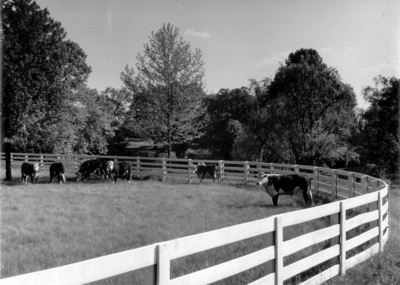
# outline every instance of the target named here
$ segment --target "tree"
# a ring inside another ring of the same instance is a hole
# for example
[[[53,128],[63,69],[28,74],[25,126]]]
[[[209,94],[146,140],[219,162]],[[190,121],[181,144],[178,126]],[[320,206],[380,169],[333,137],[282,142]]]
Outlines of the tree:
[[[207,147],[211,148],[216,152],[222,155],[223,159],[230,159],[233,145],[237,134],[243,129],[239,125],[247,122],[253,111],[253,109],[256,98],[249,94],[249,90],[245,87],[234,89],[221,89],[216,95],[210,95],[205,98],[207,109],[207,114],[210,121],[206,128],[204,138],[203,136],[202,141],[206,141]]]
[[[171,145],[177,143],[186,143],[201,135],[199,131],[205,123],[204,119],[199,119],[203,112],[202,99],[204,95],[202,79],[204,75],[204,64],[200,50],[191,51],[190,44],[184,41],[179,35],[179,29],[168,23],[155,33],[151,32],[150,43],[144,45],[144,53],[137,56],[138,61],[136,65],[138,74],[134,75],[135,71],[127,66],[121,76],[125,87],[135,94],[131,106],[130,123],[138,134],[144,137],[166,142],[168,146],[168,157],[170,157]]]
[[[132,132],[129,130],[127,122],[131,103],[133,99],[132,93],[125,88],[117,89],[111,87],[107,87],[101,94],[98,103],[102,107],[103,112],[107,113],[110,118],[110,125],[114,132],[116,136],[109,136],[107,141],[108,145],[108,154],[117,155],[126,155],[126,148],[129,143],[128,138],[133,136]]]
[[[389,78],[387,77],[379,76],[374,79],[375,83],[375,87],[367,87],[363,89],[364,98],[371,104],[367,110],[362,115],[361,136],[360,140],[363,160],[371,164],[376,164],[379,170],[392,178],[398,177],[399,167],[400,144],[399,123],[399,114],[400,80],[394,77]]]
[[[281,65],[277,71],[267,91],[260,97],[261,107],[266,108],[270,117],[275,123],[274,131],[280,147],[286,145],[285,151],[278,149],[270,149],[278,155],[283,163],[292,163],[314,165],[332,164],[336,161],[341,160],[349,161],[357,159],[357,155],[349,143],[350,130],[355,123],[355,116],[354,109],[356,105],[355,94],[350,86],[341,82],[340,76],[337,70],[326,66],[316,51],[312,49],[301,49],[293,53],[291,53],[285,65]]]
[[[38,152],[54,152],[56,147],[54,143],[66,136],[71,136],[70,130],[63,119],[67,118],[71,103],[70,98],[79,87],[84,85],[91,71],[90,67],[85,63],[86,55],[77,44],[66,39],[66,33],[59,22],[54,21],[50,16],[47,9],[42,10],[33,0],[5,0],[2,4],[3,19],[2,24],[3,33],[2,37],[3,47],[3,82],[2,89],[3,99],[2,106],[3,132],[2,137],[5,143],[11,145],[13,151]],[[63,132],[56,126],[60,126]],[[55,134],[54,130],[58,130]]]

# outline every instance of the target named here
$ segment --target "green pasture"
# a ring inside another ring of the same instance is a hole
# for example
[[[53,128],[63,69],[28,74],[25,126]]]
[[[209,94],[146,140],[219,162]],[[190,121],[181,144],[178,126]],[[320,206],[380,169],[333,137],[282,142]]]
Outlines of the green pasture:
[[[201,185],[196,177],[193,184],[188,184],[183,180],[171,180],[164,183],[157,181],[133,181],[129,184],[124,179],[119,179],[116,185],[97,178],[87,182],[77,183],[72,175],[67,178],[68,184],[48,183],[48,174],[43,172],[38,184],[21,185],[18,169],[13,169],[13,182],[2,182],[0,193],[1,225],[0,233],[1,247],[1,278],[51,268],[140,247],[151,244],[243,223],[290,211],[305,207],[301,197],[280,197],[279,207],[274,208],[270,197],[257,186],[238,184],[218,184],[206,179]],[[171,274],[172,278],[239,257],[262,248],[262,237],[256,237],[172,261]],[[390,237],[384,251],[390,250],[393,257],[399,252],[399,239],[398,213],[393,215],[393,203],[400,202],[399,190],[390,193],[391,225]],[[325,218],[287,228],[284,232],[284,240],[289,239],[326,226],[329,221]],[[246,284],[263,276],[264,272],[262,265],[219,282],[217,284]],[[97,282],[96,284],[142,284],[144,270],[139,270]],[[329,241],[308,248],[285,259],[285,265],[289,264],[327,246]],[[323,264],[285,282],[285,284],[296,284],[322,270],[327,265]],[[347,272],[346,278],[365,264],[373,261],[369,260]],[[329,202],[317,195],[317,204]],[[387,258],[384,254],[372,259]],[[0,177],[4,179],[4,169]]]

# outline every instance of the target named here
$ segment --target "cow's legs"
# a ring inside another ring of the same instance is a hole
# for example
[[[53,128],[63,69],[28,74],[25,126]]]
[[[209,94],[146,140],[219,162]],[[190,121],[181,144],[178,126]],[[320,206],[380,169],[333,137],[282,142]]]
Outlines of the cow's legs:
[[[313,198],[312,196],[312,192],[310,188],[310,190],[306,189],[303,189],[303,197],[305,201],[306,206],[308,206],[310,203],[312,207],[314,204]]]
[[[277,206],[278,202],[279,194],[275,195],[273,198],[272,196],[273,201],[273,205],[276,206]]]
[[[201,184],[203,180],[204,179],[206,174],[204,172],[201,176],[200,181]]]

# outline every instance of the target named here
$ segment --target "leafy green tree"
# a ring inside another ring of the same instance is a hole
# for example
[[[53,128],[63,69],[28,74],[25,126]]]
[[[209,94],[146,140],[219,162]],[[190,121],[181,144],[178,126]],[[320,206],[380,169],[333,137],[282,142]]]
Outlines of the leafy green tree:
[[[11,145],[13,151],[40,152],[52,152],[56,150],[55,142],[66,137],[73,136],[70,129],[66,124],[71,103],[70,97],[75,93],[80,86],[84,85],[91,71],[90,67],[85,63],[86,55],[77,44],[66,39],[66,33],[59,22],[54,21],[50,16],[47,9],[42,9],[32,0],[4,0],[2,5],[3,78],[2,91],[3,99],[2,106],[3,142]]]
[[[200,50],[191,51],[191,46],[179,36],[179,29],[168,23],[155,33],[153,32],[149,38],[150,42],[144,45],[144,53],[137,56],[137,69],[138,73],[135,77],[134,70],[127,66],[121,76],[125,88],[132,92],[134,96],[131,107],[130,122],[131,127],[136,133],[144,138],[150,138],[160,142],[166,142],[168,146],[168,157],[170,157],[172,145],[178,143],[186,143],[201,135],[200,131],[206,120],[200,118],[204,111],[202,100],[204,96],[202,80],[204,73],[204,64]]]
[[[133,99],[132,93],[125,88],[117,89],[111,87],[107,87],[101,94],[100,98],[99,103],[102,107],[103,112],[107,113],[111,119],[110,125],[114,132],[116,136],[109,136],[107,141],[108,145],[108,154],[117,155],[126,155],[127,153],[126,148],[129,144],[128,138],[133,136],[127,125],[127,120],[130,108],[131,103]]]
[[[321,165],[326,164],[330,165],[339,160],[349,161],[356,160],[358,156],[349,142],[351,128],[356,123],[354,109],[356,105],[355,94],[350,86],[343,83],[337,70],[326,65],[316,51],[312,49],[301,49],[290,54],[286,64],[279,67],[267,91],[260,97],[261,107],[266,108],[269,116],[275,125],[273,129],[280,144],[270,145],[270,151],[279,154],[280,160],[285,163],[292,163],[314,165]],[[281,146],[286,146],[284,152]]]
[[[215,152],[221,155],[225,159],[230,159],[233,145],[237,135],[243,128],[239,125],[247,122],[252,112],[256,99],[255,97],[249,94],[249,90],[245,87],[234,89],[221,89],[216,95],[210,95],[205,98],[207,109],[207,114],[210,121],[206,128],[204,137],[200,140],[207,142],[207,147],[211,148]]]
[[[361,145],[363,161],[372,164],[376,164],[380,172],[392,178],[398,177],[399,169],[400,149],[399,114],[400,80],[394,77],[387,77],[379,76],[374,79],[375,83],[375,87],[366,87],[363,91],[364,98],[371,104],[367,110],[362,115],[362,122],[360,127],[361,131],[361,138],[359,141]]]

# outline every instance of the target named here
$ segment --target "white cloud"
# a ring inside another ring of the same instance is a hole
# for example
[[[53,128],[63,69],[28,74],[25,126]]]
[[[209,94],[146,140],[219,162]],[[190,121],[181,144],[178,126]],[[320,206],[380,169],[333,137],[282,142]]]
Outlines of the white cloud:
[[[370,66],[362,68],[362,71],[365,72],[372,74],[379,75],[379,74],[385,76],[396,76],[396,77],[400,75],[400,60],[394,60],[391,62],[382,62],[379,64],[374,66]]]
[[[273,53],[272,52],[271,57],[268,58],[255,63],[253,66],[254,66],[254,68],[258,69],[272,65],[275,65],[279,63],[279,62],[283,62],[287,59],[290,52],[281,52],[279,53]]]
[[[199,38],[204,39],[211,37],[209,36],[211,35],[207,32],[198,32],[194,30],[191,29],[187,29],[189,30],[186,30],[185,35]]]

